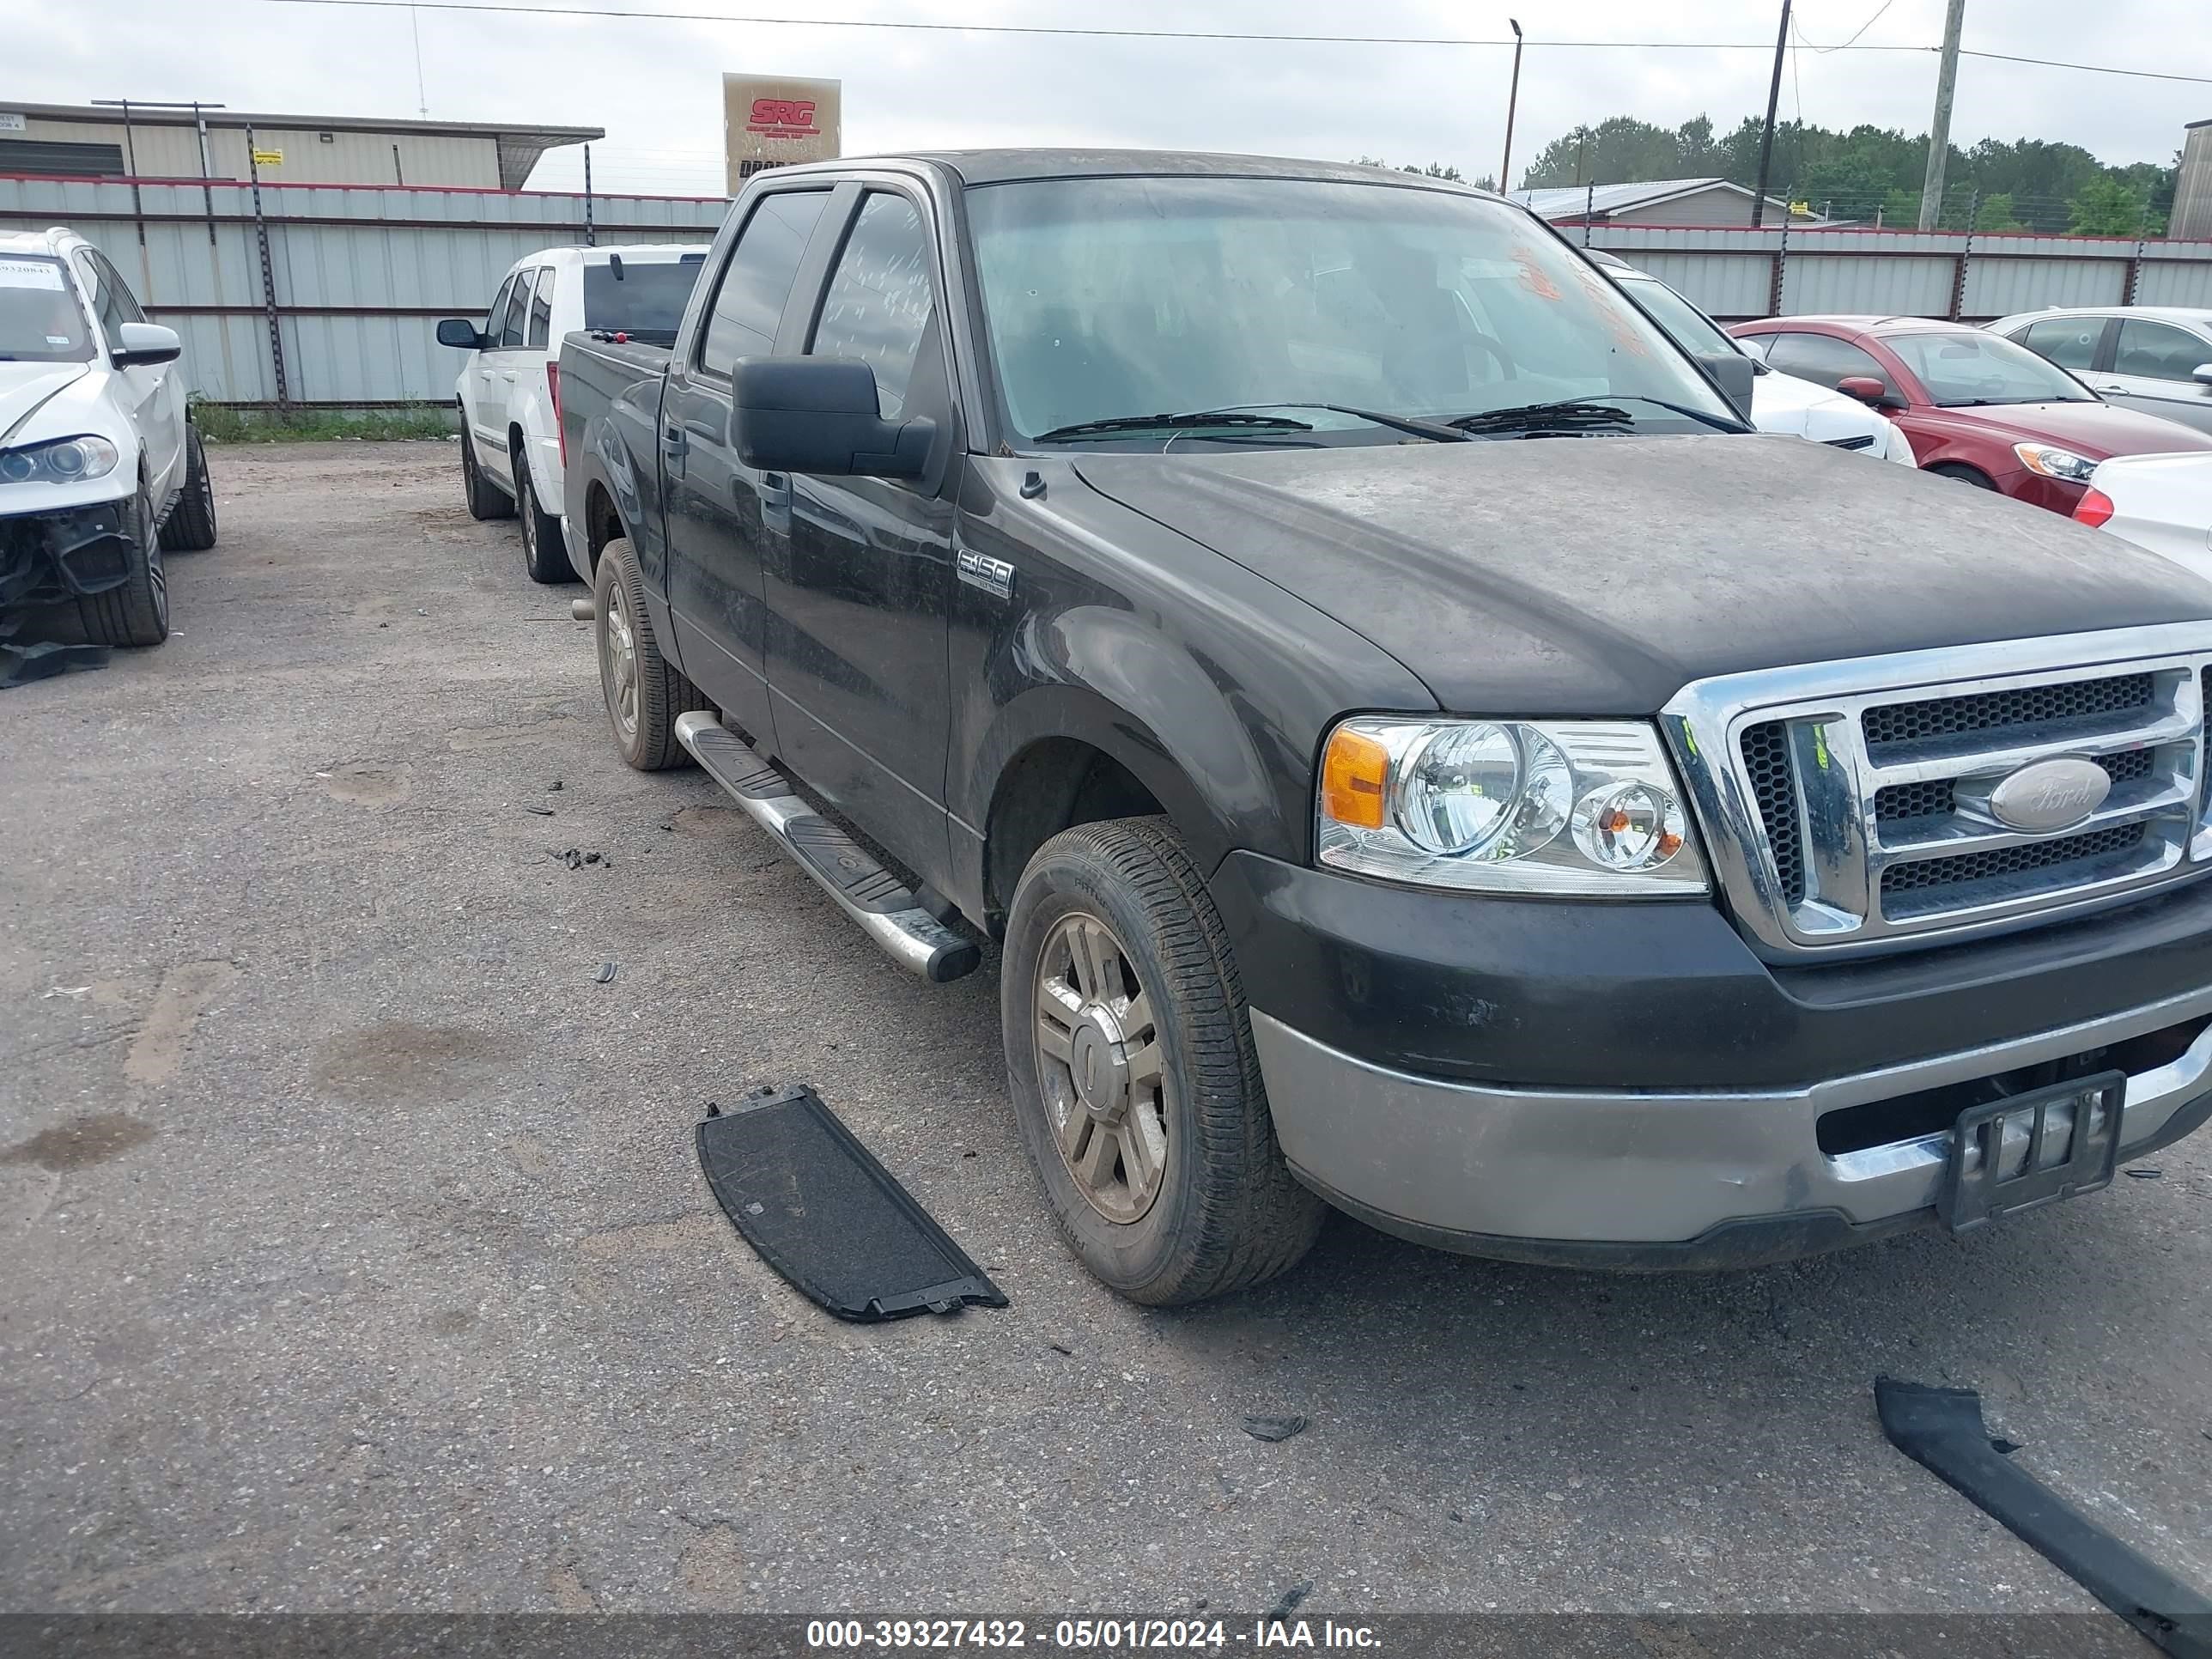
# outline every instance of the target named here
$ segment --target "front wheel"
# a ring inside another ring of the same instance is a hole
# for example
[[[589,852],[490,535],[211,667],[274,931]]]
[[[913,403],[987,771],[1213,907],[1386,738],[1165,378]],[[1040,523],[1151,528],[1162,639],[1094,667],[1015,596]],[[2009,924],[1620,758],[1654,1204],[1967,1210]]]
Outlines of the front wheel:
[[[1085,1267],[1109,1287],[1139,1303],[1173,1306],[1255,1285],[1293,1266],[1312,1243],[1324,1211],[1321,1202],[1292,1180],[1274,1138],[1235,958],[1222,921],[1180,837],[1164,818],[1145,817],[1079,825],[1047,842],[1023,874],[1010,913],[1001,984],[1002,1025],[1013,1103],[1026,1148],[1065,1237]]]
[[[1960,482],[1978,489],[1994,491],[1997,487],[1990,477],[1975,468],[1960,464],[1942,464],[1926,469],[1934,475]]]
[[[514,461],[518,489],[516,510],[520,521],[526,570],[534,582],[550,585],[574,581],[575,576],[568,559],[559,518],[540,510],[526,458],[518,453]]]
[[[120,511],[122,533],[127,546],[128,575],[122,584],[77,601],[81,623],[88,641],[99,645],[143,647],[160,644],[168,636],[170,615],[166,570],[150,498],[142,480],[138,495]]]
[[[482,472],[471,435],[465,428],[461,434],[463,480],[465,505],[471,519],[481,521],[514,517],[514,502]]]

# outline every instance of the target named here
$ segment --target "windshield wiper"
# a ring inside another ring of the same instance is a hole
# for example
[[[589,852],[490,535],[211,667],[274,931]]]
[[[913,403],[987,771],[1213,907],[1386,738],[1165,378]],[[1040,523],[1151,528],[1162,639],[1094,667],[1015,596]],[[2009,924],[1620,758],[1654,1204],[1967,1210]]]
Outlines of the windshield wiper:
[[[1570,399],[1481,411],[1450,421],[1449,425],[1471,433],[1495,430],[1534,429],[1553,431],[1596,430],[1609,426],[1633,425],[1632,416],[1610,402]],[[1645,404],[1728,433],[1742,433],[1753,429],[1739,420],[1710,414],[1687,406],[1638,394],[1609,394],[1622,401]]]
[[[1285,431],[1309,432],[1314,429],[1310,423],[1285,417],[1219,411],[1201,413],[1164,413],[1109,417],[1060,426],[1037,435],[1036,441],[1049,442],[1161,429],[1174,430],[1208,428],[1236,428]]]
[[[1485,410],[1454,418],[1446,424],[1468,434],[1514,431],[1579,432],[1610,428],[1632,427],[1633,420],[1627,411],[1607,404],[1581,400],[1564,400]]]
[[[1455,442],[1468,441],[1468,435],[1443,422],[1382,412],[1342,404],[1297,401],[1279,401],[1224,406],[1200,413],[1218,416],[1239,410],[1296,408],[1322,410],[1346,415],[1373,424],[1439,441]]]

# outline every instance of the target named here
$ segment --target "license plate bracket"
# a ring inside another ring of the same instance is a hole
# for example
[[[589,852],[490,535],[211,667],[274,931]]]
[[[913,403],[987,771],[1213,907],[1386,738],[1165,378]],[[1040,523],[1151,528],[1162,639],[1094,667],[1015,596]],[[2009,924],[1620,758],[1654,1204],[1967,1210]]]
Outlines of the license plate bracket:
[[[2004,1216],[2090,1193],[2110,1184],[2115,1173],[2127,1085],[2126,1073],[2115,1071],[2045,1087],[1969,1108],[1960,1115],[1951,1134],[1947,1170],[1937,1203],[1941,1218],[1954,1235],[1972,1232]],[[2057,1135],[2069,1137],[2064,1155],[2053,1159],[2046,1150]],[[2014,1168],[2011,1152],[2025,1135],[2026,1152]]]

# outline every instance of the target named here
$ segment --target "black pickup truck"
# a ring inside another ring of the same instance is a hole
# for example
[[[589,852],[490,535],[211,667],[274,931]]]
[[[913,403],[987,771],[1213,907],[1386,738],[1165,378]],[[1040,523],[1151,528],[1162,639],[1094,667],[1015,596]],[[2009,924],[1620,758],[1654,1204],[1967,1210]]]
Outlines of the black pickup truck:
[[[1727,376],[1687,356],[1540,221],[1474,190],[1364,168],[1161,153],[933,154],[780,169],[748,185],[713,246],[672,350],[569,336],[561,354],[570,556],[593,586],[599,670],[617,743],[640,769],[696,758],[900,963],[935,980],[969,971],[995,940],[1012,1100],[1051,1206],[1090,1270],[1140,1301],[1184,1302],[1256,1281],[1298,1259],[1328,1202],[1401,1236],[1483,1255],[1621,1268],[1752,1265],[1932,1224],[1960,1232],[2095,1187],[2212,1115],[2212,833],[2203,779],[2212,590],[2153,557],[2009,501],[1802,441],[1749,434]]]

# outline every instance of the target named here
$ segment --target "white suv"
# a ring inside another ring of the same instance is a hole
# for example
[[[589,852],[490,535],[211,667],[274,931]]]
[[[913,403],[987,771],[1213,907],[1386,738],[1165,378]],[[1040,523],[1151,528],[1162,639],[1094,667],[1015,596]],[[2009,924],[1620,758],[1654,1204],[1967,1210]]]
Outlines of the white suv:
[[[471,353],[455,386],[462,418],[464,482],[468,510],[477,520],[520,516],[526,570],[537,582],[555,583],[575,580],[562,533],[564,458],[559,417],[558,358],[562,337],[585,329],[655,343],[672,343],[707,248],[695,244],[547,249],[520,259],[506,276],[481,330],[468,319],[447,319],[436,327],[439,343]]]
[[[217,538],[214,501],[199,434],[189,421],[178,334],[150,322],[107,258],[73,232],[58,228],[33,234],[0,235],[0,641],[15,635],[32,612],[73,604],[88,639],[102,645],[155,645],[167,636],[170,617],[162,551],[209,549]]]

